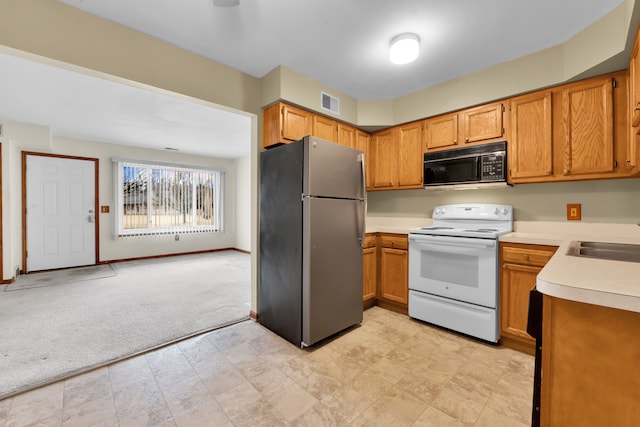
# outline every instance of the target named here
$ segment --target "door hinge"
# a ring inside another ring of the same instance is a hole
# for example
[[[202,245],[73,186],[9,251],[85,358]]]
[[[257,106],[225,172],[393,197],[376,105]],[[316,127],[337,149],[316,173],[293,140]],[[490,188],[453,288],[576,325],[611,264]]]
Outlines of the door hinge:
[[[502,135],[506,134],[505,133],[505,129],[503,126],[502,131]]]
[[[616,161],[614,161],[614,169],[618,167],[618,162]]]
[[[505,112],[505,107],[503,104],[501,107],[502,112]]]
[[[613,88],[617,88],[617,82],[615,78],[613,78],[612,81]]]

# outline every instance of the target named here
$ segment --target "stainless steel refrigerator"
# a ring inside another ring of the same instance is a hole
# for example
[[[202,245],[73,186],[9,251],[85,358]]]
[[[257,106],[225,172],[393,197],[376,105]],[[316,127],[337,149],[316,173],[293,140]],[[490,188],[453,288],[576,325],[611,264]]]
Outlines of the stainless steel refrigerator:
[[[260,153],[260,217],[258,319],[261,324],[297,346],[306,347],[362,321],[363,310],[362,291],[363,258],[362,245],[365,231],[366,199],[366,183],[364,173],[364,156],[361,151],[309,136],[299,141],[277,147]]]

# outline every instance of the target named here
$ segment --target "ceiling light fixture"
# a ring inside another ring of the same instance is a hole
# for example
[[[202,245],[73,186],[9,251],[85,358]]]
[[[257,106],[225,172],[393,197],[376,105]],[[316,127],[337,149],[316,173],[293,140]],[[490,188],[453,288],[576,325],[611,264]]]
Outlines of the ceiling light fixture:
[[[401,34],[393,38],[390,45],[389,56],[390,61],[395,64],[404,64],[412,62],[418,57],[419,51],[419,39],[417,35],[412,33],[408,33],[404,34]]]

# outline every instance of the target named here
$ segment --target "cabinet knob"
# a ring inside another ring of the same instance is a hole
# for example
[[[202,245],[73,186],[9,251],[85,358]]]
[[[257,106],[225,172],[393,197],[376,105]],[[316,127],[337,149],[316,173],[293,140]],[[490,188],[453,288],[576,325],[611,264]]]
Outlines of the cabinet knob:
[[[524,255],[524,259],[528,261],[530,260],[530,256],[526,254]]]
[[[469,142],[469,138],[467,136],[465,139],[466,142]]]
[[[547,175],[551,175],[552,173],[552,171],[551,170],[547,170],[546,173]]]
[[[457,139],[454,139],[453,142],[453,144],[457,144]]]
[[[565,175],[568,175],[570,171],[568,168],[566,168],[563,170],[563,174]]]

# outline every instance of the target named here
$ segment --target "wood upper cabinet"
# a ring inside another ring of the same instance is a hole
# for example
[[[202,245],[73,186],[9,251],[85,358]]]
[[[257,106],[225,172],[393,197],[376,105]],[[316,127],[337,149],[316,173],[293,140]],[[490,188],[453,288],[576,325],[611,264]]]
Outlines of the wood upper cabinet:
[[[371,189],[373,185],[372,176],[372,163],[373,165],[372,156],[372,151],[370,147],[371,136],[369,134],[358,129],[356,129],[355,133],[354,148],[363,151],[365,154],[365,167],[366,181],[367,189]]]
[[[312,121],[313,123],[311,135],[315,136],[322,139],[333,142],[338,142],[338,134],[339,134],[337,121],[327,118],[323,116],[316,115],[312,115]]]
[[[542,91],[510,99],[510,139],[508,143],[508,159],[509,181],[515,183],[537,180],[541,177],[549,177],[553,175],[553,142],[552,119],[552,91]]]
[[[366,234],[363,252],[363,302],[365,307],[367,308],[374,305],[377,294],[377,239],[375,234]]]
[[[312,134],[313,119],[312,114],[307,111],[290,105],[282,104],[281,113],[281,118],[282,122],[281,131],[282,138],[289,141],[296,141],[308,135]]]
[[[378,304],[383,307],[406,313],[408,305],[408,253],[407,249],[408,243],[407,235],[379,234],[380,267],[379,299]]]
[[[421,188],[423,185],[423,160],[422,137],[422,122],[416,122],[397,127],[395,130],[398,147],[397,151],[398,165],[398,182],[397,186],[400,188]]]
[[[460,113],[460,117],[462,130],[462,137],[465,143],[471,143],[499,138],[504,135],[503,118],[503,114],[505,109],[503,103],[499,102],[464,110]]]
[[[303,109],[280,102],[278,102],[268,107],[263,110],[263,147],[266,148],[280,144],[295,141],[313,133],[313,114]]]
[[[458,113],[453,113],[428,119],[424,121],[425,125],[424,140],[425,138],[425,151],[443,148],[454,148],[458,143]]]
[[[638,164],[638,144],[640,144],[640,52],[639,54],[640,32],[636,36],[635,43],[631,55],[629,65],[629,104],[628,108],[629,112],[629,139],[626,152],[627,155],[625,161],[627,169],[635,168]]]
[[[555,252],[557,248],[553,246],[532,245],[501,243],[500,248],[501,267],[500,288],[500,318],[501,342],[505,346],[531,354],[535,353],[535,341],[527,332],[527,328],[529,297],[529,291],[535,286],[537,275]]]
[[[505,110],[505,105],[501,102],[496,102],[427,119],[424,122],[424,147],[426,151],[458,147],[466,144],[481,143],[502,139],[505,134],[503,115]]]
[[[366,146],[360,148],[357,146],[356,135],[356,130],[354,127],[341,123],[337,123],[337,142],[342,145],[353,148],[360,149],[366,152]]]
[[[562,91],[562,103],[563,111],[562,124],[564,132],[563,149],[563,167],[562,174],[566,176],[578,176],[613,172],[615,168],[614,161],[614,131],[613,88],[614,80],[610,78],[601,78],[568,85]]]
[[[388,189],[393,188],[397,181],[393,181],[397,178],[397,151],[392,129],[388,129],[378,132],[372,135],[370,145],[371,176],[372,189]]]
[[[387,129],[373,134],[370,141],[370,160],[371,190],[392,189],[422,188],[423,166],[422,122],[415,122]]]

